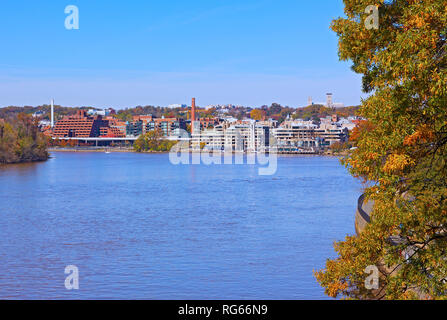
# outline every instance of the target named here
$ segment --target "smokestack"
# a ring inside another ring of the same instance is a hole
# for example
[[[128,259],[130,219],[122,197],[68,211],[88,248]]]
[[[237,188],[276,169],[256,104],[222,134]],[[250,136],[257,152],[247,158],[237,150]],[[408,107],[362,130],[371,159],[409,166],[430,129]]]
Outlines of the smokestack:
[[[51,128],[55,127],[54,126],[54,99],[52,99],[51,102]]]
[[[195,132],[194,131],[194,122],[196,121],[195,112],[195,106],[196,108],[195,102],[195,98],[192,98],[191,111],[191,133]]]

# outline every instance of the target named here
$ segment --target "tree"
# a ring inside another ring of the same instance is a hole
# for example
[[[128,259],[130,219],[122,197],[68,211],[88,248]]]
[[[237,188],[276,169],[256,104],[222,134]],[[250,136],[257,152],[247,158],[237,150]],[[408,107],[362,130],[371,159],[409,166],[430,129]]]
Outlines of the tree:
[[[251,119],[258,120],[258,121],[263,120],[266,114],[264,110],[257,109],[253,109],[250,113],[250,115]]]
[[[147,145],[149,150],[151,150],[156,151],[159,146],[161,138],[162,138],[162,134],[161,130],[155,129],[157,130],[153,130],[146,133],[145,137],[147,141]]]
[[[344,162],[352,174],[368,182],[365,192],[367,197],[374,200],[372,221],[359,236],[350,236],[335,245],[338,257],[327,261],[326,268],[316,273],[316,277],[328,295],[335,297],[396,299],[417,298],[447,298],[447,172],[447,45],[446,41],[447,23],[446,1],[436,0],[392,0],[344,0],[346,17],[333,21],[332,28],[339,36],[339,53],[341,60],[352,60],[352,70],[363,75],[363,90],[372,94],[363,103],[358,113],[369,121],[356,135],[356,148]],[[380,271],[380,290],[368,291],[364,285],[367,275],[363,271],[370,265],[376,265]],[[378,29],[366,29],[364,22],[366,17],[365,8],[373,3],[379,10],[380,24]]]
[[[33,119],[28,115],[21,113],[15,118],[10,121],[0,121],[0,163],[12,163],[23,162],[42,161],[48,159],[47,144],[47,138],[38,130],[37,121]]]
[[[352,147],[351,146],[348,142],[343,142],[337,141],[330,145],[330,150],[336,153],[344,152],[345,151]]]
[[[273,103],[270,107],[268,113],[268,115],[273,115],[280,114],[283,108],[280,104],[276,103]]]
[[[143,135],[140,135],[134,143],[134,151],[138,152],[150,151],[163,152],[171,151],[170,150],[178,141],[171,141],[163,139],[163,135],[162,131],[157,129],[158,130],[152,130]]]
[[[140,135],[134,143],[133,147],[136,152],[142,152],[148,150],[147,141],[144,135]]]
[[[357,145],[357,141],[361,141],[362,136],[367,134],[374,129],[374,127],[370,121],[366,120],[361,120],[357,125],[352,131],[350,134],[350,141],[355,145]]]

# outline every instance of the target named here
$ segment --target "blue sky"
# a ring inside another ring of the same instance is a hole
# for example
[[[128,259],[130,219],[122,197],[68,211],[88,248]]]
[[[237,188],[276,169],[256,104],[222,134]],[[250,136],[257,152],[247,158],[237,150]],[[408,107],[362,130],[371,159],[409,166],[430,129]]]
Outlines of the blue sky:
[[[300,0],[173,0],[169,1],[151,0],[106,1],[100,0],[10,0],[2,2],[0,16],[0,106],[45,104],[54,96],[57,103],[65,106],[126,107],[151,104],[163,106],[176,103],[189,103],[192,96],[196,97],[199,105],[234,103],[254,107],[276,102],[293,107],[306,105],[309,95],[317,102],[324,101],[326,92],[333,92],[335,102],[343,102],[348,105],[359,104],[361,97],[361,78],[350,70],[349,63],[339,62],[337,52],[337,37],[329,28],[331,19],[343,15],[343,0],[304,1]],[[80,30],[66,30],[64,24],[66,16],[64,10],[67,5],[75,5],[79,8]]]

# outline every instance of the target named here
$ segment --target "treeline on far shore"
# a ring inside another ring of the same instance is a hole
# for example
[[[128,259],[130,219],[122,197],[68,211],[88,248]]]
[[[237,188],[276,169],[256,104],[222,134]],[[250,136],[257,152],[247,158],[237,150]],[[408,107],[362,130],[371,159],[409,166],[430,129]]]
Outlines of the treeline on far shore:
[[[48,159],[49,155],[47,151],[48,138],[40,132],[37,125],[37,121],[30,116],[20,112],[16,117],[7,119],[9,120],[0,119],[0,164],[6,164],[28,162],[43,161]]]
[[[288,118],[295,119],[313,120],[318,122],[322,118],[336,114],[340,117],[356,116],[359,106],[351,106],[334,109],[318,104],[296,108],[281,105],[277,103],[273,103],[269,106],[265,105],[257,108],[239,106],[226,109],[225,116],[232,117],[240,120],[248,117],[257,120],[264,119],[275,119],[281,123]],[[167,118],[176,118],[189,119],[190,115],[189,107],[182,107],[172,108],[147,105],[148,106],[139,106],[117,110],[112,116],[124,121],[132,121],[133,116],[151,114],[155,117],[159,118],[163,116]],[[28,106],[20,107],[16,106],[0,107],[0,118],[6,119],[15,118],[21,112],[31,115],[39,111],[41,120],[50,120],[50,105],[42,105],[36,107]],[[81,107],[66,107],[58,105],[54,105],[54,113],[56,121],[68,115],[73,115],[79,110],[99,109],[87,106]],[[214,107],[210,108],[204,108],[196,107],[196,116],[199,118],[210,118],[222,116],[218,109]]]

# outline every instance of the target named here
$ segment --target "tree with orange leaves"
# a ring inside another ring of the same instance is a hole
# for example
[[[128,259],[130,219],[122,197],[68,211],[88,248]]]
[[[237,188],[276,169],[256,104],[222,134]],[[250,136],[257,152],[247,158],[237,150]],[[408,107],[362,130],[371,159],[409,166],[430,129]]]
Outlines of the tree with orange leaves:
[[[250,113],[250,115],[251,119],[258,120],[263,120],[265,118],[266,114],[267,113],[263,110],[259,109],[253,109]]]
[[[401,299],[423,298],[438,299],[447,299],[447,79],[447,2],[443,0],[344,0],[346,17],[335,20],[331,27],[339,35],[339,55],[342,60],[352,60],[352,69],[363,76],[363,90],[372,94],[363,103],[358,113],[369,121],[360,124],[353,136],[357,148],[343,161],[353,175],[366,181],[365,195],[374,201],[371,222],[361,234],[348,237],[334,246],[339,257],[327,261],[326,268],[315,273],[317,279],[331,297],[343,296],[348,298]],[[380,290],[369,290],[364,286],[369,274],[364,272],[367,266],[378,266],[380,271]],[[369,13],[364,9],[374,4],[378,9],[380,19],[379,28],[366,28],[364,22]]]

